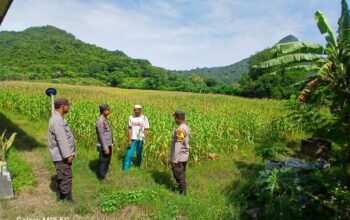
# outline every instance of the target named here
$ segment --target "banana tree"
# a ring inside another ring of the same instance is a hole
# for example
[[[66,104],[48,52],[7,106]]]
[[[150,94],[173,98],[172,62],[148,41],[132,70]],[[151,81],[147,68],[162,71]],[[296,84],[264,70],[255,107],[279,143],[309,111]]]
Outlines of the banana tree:
[[[314,17],[321,34],[325,36],[327,44],[324,46],[318,44],[306,42],[296,42],[284,43],[275,45],[272,51],[274,55],[273,59],[261,63],[252,67],[262,70],[266,72],[270,71],[270,74],[277,74],[281,72],[291,72],[295,71],[313,74],[313,77],[309,77],[310,80],[306,82],[305,86],[297,98],[299,102],[303,103],[307,102],[308,98],[317,88],[321,84],[328,86],[332,92],[331,101],[332,99],[332,111],[336,113],[341,123],[350,131],[350,42],[350,18],[348,6],[346,0],[341,1],[342,10],[341,15],[338,21],[338,38],[335,33],[331,28],[326,18],[323,13],[319,11],[315,12]]]

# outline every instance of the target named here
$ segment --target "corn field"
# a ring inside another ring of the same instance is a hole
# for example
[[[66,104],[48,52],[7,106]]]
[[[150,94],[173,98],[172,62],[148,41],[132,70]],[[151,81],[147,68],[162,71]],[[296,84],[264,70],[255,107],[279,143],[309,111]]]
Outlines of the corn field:
[[[145,141],[144,160],[149,161],[157,161],[163,164],[168,162],[172,130],[176,127],[172,114],[175,110],[180,109],[186,112],[186,120],[192,132],[190,144],[190,158],[192,162],[199,162],[206,159],[214,159],[221,154],[234,153],[239,153],[243,150],[254,146],[257,139],[262,135],[273,119],[280,114],[280,101],[248,99],[229,96],[156,91],[128,90],[110,88],[58,85],[43,83],[15,82],[0,82],[0,109],[9,110],[24,115],[32,121],[43,120],[48,121],[51,113],[50,98],[45,95],[45,88],[54,87],[59,91],[56,97],[67,97],[71,103],[70,110],[66,117],[78,142],[84,141],[94,148],[96,139],[95,128],[95,122],[99,112],[98,105],[108,103],[111,107],[111,114],[109,118],[113,131],[116,150],[124,152],[127,144],[127,119],[133,112],[133,106],[140,103],[143,107],[143,114],[147,116],[151,127],[149,136]]]

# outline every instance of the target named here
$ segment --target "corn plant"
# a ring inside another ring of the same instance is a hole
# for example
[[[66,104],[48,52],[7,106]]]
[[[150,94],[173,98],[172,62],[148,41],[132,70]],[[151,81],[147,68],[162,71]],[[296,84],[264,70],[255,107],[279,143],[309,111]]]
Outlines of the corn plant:
[[[116,150],[122,153],[126,150],[128,138],[127,133],[127,119],[133,112],[132,108],[134,104],[139,103],[143,105],[143,112],[148,118],[151,126],[149,136],[145,139],[144,154],[144,164],[157,163],[166,164],[169,159],[170,146],[172,133],[176,126],[172,114],[175,110],[180,109],[186,112],[186,121],[191,129],[190,148],[190,161],[198,163],[203,160],[211,160],[217,158],[219,154],[238,153],[247,149],[253,149],[257,142],[269,127],[273,119],[281,115],[281,107],[280,102],[271,100],[257,100],[218,95],[205,95],[176,92],[142,91],[92,87],[82,87],[62,85],[55,85],[59,92],[60,96],[68,98],[71,104],[69,113],[65,116],[72,128],[77,141],[83,141],[90,144],[93,149],[96,140],[95,123],[99,113],[98,106],[102,103],[109,103],[111,111],[109,118],[112,127]],[[48,121],[50,116],[50,101],[43,92],[48,87],[53,86],[45,83],[7,82],[0,82],[0,108],[24,115],[30,120],[43,120]]]
[[[10,137],[9,139],[6,139],[5,135],[6,131],[4,131],[1,136],[0,143],[1,149],[0,153],[0,157],[2,162],[5,162],[6,158],[4,157],[6,157],[6,153],[12,145],[14,141],[17,134],[18,133],[13,133]]]

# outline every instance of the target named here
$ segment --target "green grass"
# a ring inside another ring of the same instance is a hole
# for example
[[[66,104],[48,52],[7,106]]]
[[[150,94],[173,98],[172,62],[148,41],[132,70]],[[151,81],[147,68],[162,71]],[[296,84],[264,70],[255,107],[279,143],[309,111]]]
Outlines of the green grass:
[[[27,189],[32,189],[36,184],[36,179],[34,175],[33,171],[29,163],[25,161],[18,150],[14,149],[10,149],[7,156],[8,166],[8,170],[10,171],[12,180],[13,188],[15,193],[19,193],[24,190]]]

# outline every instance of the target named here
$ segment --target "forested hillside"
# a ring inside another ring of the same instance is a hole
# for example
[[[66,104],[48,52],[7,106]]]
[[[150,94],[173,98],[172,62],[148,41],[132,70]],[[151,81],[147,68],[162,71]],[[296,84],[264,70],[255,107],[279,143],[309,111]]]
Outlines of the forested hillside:
[[[127,88],[170,90],[198,92],[209,92],[233,94],[232,89],[228,87],[212,81],[204,79],[198,75],[193,74],[189,78],[162,68],[153,66],[149,61],[140,59],[133,59],[129,57],[124,53],[120,51],[110,51],[81,41],[71,34],[65,31],[52,26],[45,26],[43,27],[35,27],[27,29],[21,32],[0,32],[0,80],[41,80],[55,82],[60,82],[90,84],[97,84],[101,83],[116,87]]]

